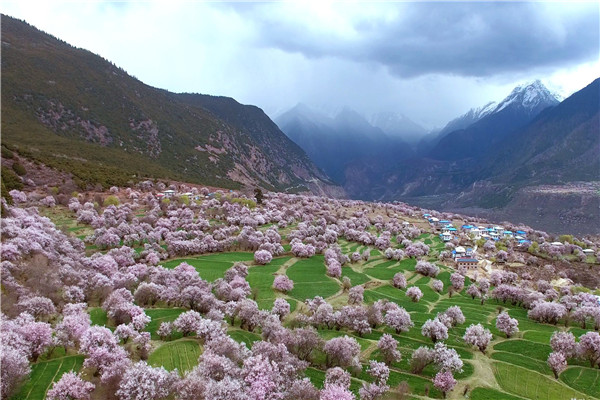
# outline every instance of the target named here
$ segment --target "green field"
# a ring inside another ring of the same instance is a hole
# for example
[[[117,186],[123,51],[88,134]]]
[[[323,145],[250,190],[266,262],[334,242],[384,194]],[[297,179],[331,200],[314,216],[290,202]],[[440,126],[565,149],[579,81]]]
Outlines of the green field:
[[[53,383],[59,380],[63,373],[71,371],[77,372],[81,369],[85,356],[77,355],[75,356],[68,356],[47,361],[39,362],[32,365],[29,378],[20,391],[20,392],[11,398],[13,400],[42,400],[46,398],[46,392],[51,388]]]
[[[213,254],[191,258],[174,259],[161,264],[166,268],[174,268],[184,261],[194,267],[202,278],[210,282],[223,277],[226,270],[230,268],[235,262],[240,261],[250,264],[253,260],[253,253],[237,252],[233,252],[229,253],[223,253]]]
[[[308,259],[302,259],[287,269],[287,276],[294,281],[294,289],[288,293],[288,295],[302,302],[308,298],[312,298],[318,295],[324,298],[331,296],[338,292],[340,288],[339,284],[333,279],[327,276],[323,256],[315,256]]]
[[[198,342],[194,340],[178,340],[163,344],[150,354],[148,359],[148,363],[153,366],[161,366],[170,371],[177,369],[180,374],[191,369],[198,364],[198,358],[201,352]]]
[[[588,393],[596,398],[600,398],[600,370],[574,366],[565,370],[560,376],[560,380],[572,387],[584,393]]]
[[[567,386],[547,375],[543,375],[518,366],[513,365],[502,362],[496,362],[493,364],[494,374],[501,387],[507,392],[531,399],[549,400],[558,399],[586,399],[593,397],[587,396]]]
[[[393,389],[403,382],[407,383],[413,395],[423,398],[441,398],[443,394],[433,387],[432,379],[437,372],[433,366],[427,366],[420,375],[410,374],[410,358],[413,350],[421,346],[433,346],[432,342],[421,335],[421,327],[424,322],[453,305],[459,305],[466,319],[465,324],[450,329],[446,344],[456,350],[464,361],[463,371],[455,374],[460,384],[448,397],[462,398],[462,391],[466,389],[468,398],[480,400],[567,399],[600,399],[600,370],[590,368],[584,363],[570,360],[568,369],[556,380],[546,362],[550,350],[549,339],[555,330],[565,328],[533,322],[527,318],[527,311],[522,308],[489,300],[482,305],[480,301],[458,293],[448,296],[450,269],[443,266],[437,278],[445,283],[444,291],[440,295],[431,289],[432,279],[414,273],[415,260],[392,261],[376,255],[368,261],[347,265],[342,268],[342,276],[350,278],[353,285],[366,285],[364,299],[367,304],[383,299],[397,303],[410,313],[415,327],[398,335],[389,328],[379,327],[361,337],[344,329],[338,330],[318,329],[319,335],[325,340],[344,335],[352,336],[360,343],[363,371],[352,378],[351,389],[357,394],[362,382],[371,380],[365,370],[368,359],[382,359],[375,345],[384,332],[392,334],[399,342],[402,360],[392,365],[388,383]],[[289,302],[293,311],[307,299],[318,295],[327,298],[333,296],[335,307],[345,304],[347,294],[341,292],[340,280],[328,277],[322,254],[306,259],[293,259],[289,256],[274,258],[270,264],[263,266],[254,265],[252,252],[233,252],[169,260],[162,265],[171,269],[185,261],[195,267],[201,277],[209,281],[220,278],[237,261],[245,262],[249,267],[248,281],[252,289],[251,297],[255,299],[261,309],[270,310],[275,299],[281,296]],[[151,335],[154,350],[147,361],[153,366],[163,366],[168,370],[189,371],[197,364],[202,348],[199,341],[193,337],[182,338],[180,332],[163,342],[156,332],[161,322],[175,320],[186,308],[146,308],[145,313],[152,318],[146,329]],[[31,376],[14,399],[43,399],[48,388],[64,371],[81,369],[83,356],[60,357],[62,352],[56,351],[53,359],[41,361],[33,365]],[[473,323],[481,323],[495,335],[485,355],[465,344],[462,338],[467,326]],[[509,340],[495,328],[496,317],[503,308],[518,320],[520,331]],[[392,287],[390,281],[396,272],[403,272],[409,281],[408,286],[418,286],[425,296],[418,302],[412,302],[406,295],[406,291]],[[323,352],[316,352],[313,366],[306,370],[306,374],[317,387],[322,387],[325,378],[324,367],[325,358]],[[243,330],[236,324],[227,331],[234,340],[245,343],[248,347],[261,338],[259,328],[254,333]],[[271,287],[277,274],[285,274],[294,281],[294,289],[286,294],[277,292]],[[108,321],[106,314],[100,307],[89,308],[92,324],[105,325]],[[482,358],[489,372],[483,385],[481,379]],[[362,251],[367,247],[348,242],[344,248]],[[578,336],[585,331],[575,327],[569,327]],[[283,324],[289,327],[291,319],[286,319]]]
[[[146,331],[151,333],[151,339],[156,340],[161,339],[156,333],[162,322],[171,322],[175,320],[179,315],[188,310],[181,308],[157,308],[151,309],[149,308],[144,311],[151,319],[150,323],[146,327]],[[181,333],[175,333],[172,338],[178,338],[182,336]]]

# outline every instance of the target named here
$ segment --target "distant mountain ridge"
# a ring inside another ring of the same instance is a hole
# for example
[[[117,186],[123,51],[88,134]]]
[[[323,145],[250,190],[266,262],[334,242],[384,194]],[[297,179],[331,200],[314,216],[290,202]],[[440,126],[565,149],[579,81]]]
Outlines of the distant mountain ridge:
[[[478,158],[485,157],[488,150],[504,139],[512,132],[523,127],[542,111],[546,108],[556,106],[559,102],[558,98],[545,87],[540,81],[536,80],[534,82],[518,86],[503,100],[494,107],[492,102],[479,109],[469,113],[475,121],[466,127],[445,134],[427,155],[431,158],[448,161],[474,157]]]
[[[49,165],[73,173],[82,184],[93,183],[103,170],[103,184],[123,184],[134,176],[176,179],[222,187],[261,187],[271,190],[312,190],[320,194],[343,192],[316,167],[303,150],[285,136],[279,129],[258,107],[241,105],[233,99],[196,94],[177,94],[151,87],[130,76],[124,71],[91,52],[73,47],[19,20],[2,15],[2,140],[4,144],[20,150]]]
[[[347,107],[343,108],[333,117],[328,116],[323,113],[304,104],[299,104],[276,118],[276,122],[284,133],[301,147],[321,169],[337,182],[343,185],[347,178],[346,173],[347,166],[356,163],[368,163],[373,166],[373,158],[379,158],[373,168],[378,169],[377,162],[381,163],[393,156],[406,157],[412,156],[412,151],[409,145],[399,137],[392,136],[386,133],[381,129],[370,124],[367,119],[355,111]]]
[[[412,145],[418,143],[421,139],[427,135],[428,131],[420,125],[416,123],[406,116],[398,112],[379,112],[374,114],[370,117],[369,122],[372,126],[380,128],[384,132],[391,137],[399,138]]]

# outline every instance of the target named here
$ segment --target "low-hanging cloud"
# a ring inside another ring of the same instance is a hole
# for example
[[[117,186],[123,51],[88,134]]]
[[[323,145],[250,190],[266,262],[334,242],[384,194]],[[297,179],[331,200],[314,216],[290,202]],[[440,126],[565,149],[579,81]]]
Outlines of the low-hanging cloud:
[[[565,4],[555,3],[436,3],[379,3],[368,12],[361,13],[362,4],[355,5],[344,3],[325,4],[319,9],[299,9],[289,4],[249,6],[242,4],[234,8],[255,22],[258,31],[257,44],[303,55],[309,58],[335,57],[362,63],[371,62],[386,66],[392,74],[401,78],[408,78],[429,74],[448,74],[471,77],[483,77],[549,67],[562,67],[598,59],[600,45],[598,4]],[[324,11],[328,6],[331,12]]]
[[[440,126],[471,108],[505,97],[516,84],[539,78],[554,85],[564,96],[580,89],[598,76],[600,31],[598,3],[447,2],[339,2],[326,0],[258,3],[174,0],[169,2],[88,2],[28,0],[7,0],[0,3],[0,11],[22,19],[76,46],[90,50],[115,63],[147,84],[177,92],[194,92],[230,96],[243,103],[258,105],[273,117],[300,102],[330,108],[349,106],[366,115],[381,111],[398,111],[427,127]]]

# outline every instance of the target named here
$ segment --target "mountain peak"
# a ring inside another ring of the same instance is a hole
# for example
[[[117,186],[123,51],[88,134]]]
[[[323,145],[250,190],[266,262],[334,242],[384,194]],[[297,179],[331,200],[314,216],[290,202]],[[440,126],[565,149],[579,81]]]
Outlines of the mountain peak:
[[[511,105],[514,106],[519,106],[536,113],[547,107],[556,105],[560,102],[561,97],[555,93],[551,92],[539,79],[534,81],[525,83],[517,86],[513,90],[498,106],[493,112],[498,112]]]

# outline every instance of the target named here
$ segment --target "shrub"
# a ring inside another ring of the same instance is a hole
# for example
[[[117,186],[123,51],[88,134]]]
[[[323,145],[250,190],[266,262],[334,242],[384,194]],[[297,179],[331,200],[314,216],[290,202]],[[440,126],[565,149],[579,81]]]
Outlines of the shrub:
[[[119,205],[119,200],[116,196],[112,195],[109,195],[104,201],[104,205],[107,206],[113,205],[115,206]]]
[[[15,161],[12,165],[12,168],[15,173],[20,176],[22,176],[26,174],[27,172],[24,166],[18,162]]]
[[[4,146],[2,146],[1,149],[1,157],[4,159],[10,159],[14,157],[14,156],[13,152]]]
[[[23,185],[20,179],[16,173],[12,170],[7,167],[3,166],[1,168],[1,180],[5,187],[7,193],[14,189],[18,190],[22,190]],[[3,190],[3,194],[5,193]]]

